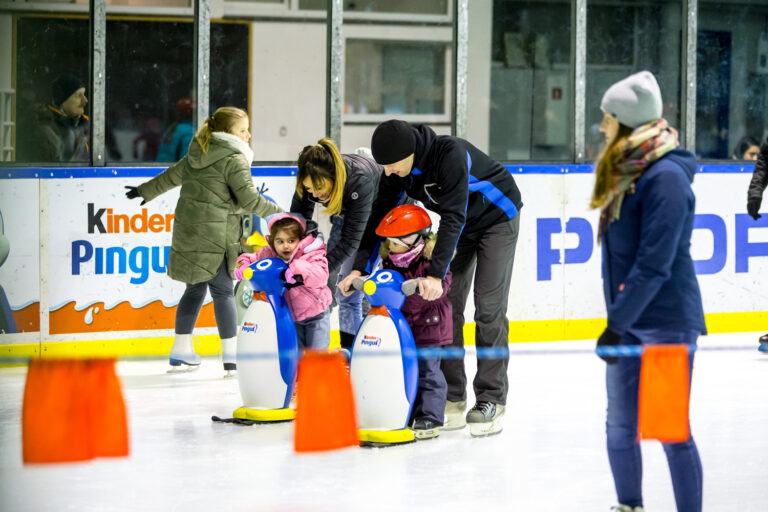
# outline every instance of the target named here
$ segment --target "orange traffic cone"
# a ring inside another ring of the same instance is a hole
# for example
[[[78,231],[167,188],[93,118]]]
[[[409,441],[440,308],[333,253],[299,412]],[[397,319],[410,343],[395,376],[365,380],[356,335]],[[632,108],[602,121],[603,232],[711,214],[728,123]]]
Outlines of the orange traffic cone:
[[[644,347],[639,386],[638,415],[638,433],[640,439],[654,439],[664,442],[685,442],[690,438],[689,423],[689,376],[688,345],[658,345]]]
[[[114,359],[80,360],[59,360],[30,360],[25,387],[22,420],[23,459],[25,463],[39,463],[83,461],[102,456],[128,456],[128,434],[125,408],[119,382],[114,373]]]
[[[358,445],[356,414],[349,375],[345,369],[345,358],[339,353],[328,353],[307,351],[299,362],[297,381],[297,385],[301,391],[297,395],[294,442],[295,452],[307,452],[331,450]]]

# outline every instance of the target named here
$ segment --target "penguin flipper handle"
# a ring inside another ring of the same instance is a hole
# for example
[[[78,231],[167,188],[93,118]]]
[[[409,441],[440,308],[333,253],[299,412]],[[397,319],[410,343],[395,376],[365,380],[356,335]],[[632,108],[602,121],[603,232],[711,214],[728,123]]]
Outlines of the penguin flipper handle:
[[[352,282],[351,287],[359,291],[363,291],[365,281],[367,280],[368,276],[360,276],[355,278],[354,278]]]
[[[409,296],[414,294],[418,294],[419,292],[418,286],[420,281],[425,278],[416,278],[410,280],[404,281],[401,286],[401,290],[405,296]]]

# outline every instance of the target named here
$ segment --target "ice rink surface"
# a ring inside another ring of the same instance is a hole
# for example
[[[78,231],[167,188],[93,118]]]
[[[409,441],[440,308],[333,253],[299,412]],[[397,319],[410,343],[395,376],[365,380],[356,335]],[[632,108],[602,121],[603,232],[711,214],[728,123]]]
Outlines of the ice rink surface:
[[[205,358],[199,371],[168,376],[166,361],[119,362],[118,369],[128,410],[131,451],[129,458],[96,460],[87,463],[23,466],[21,456],[21,409],[26,368],[0,368],[0,511],[165,511],[220,510],[300,512],[329,511],[607,511],[616,502],[605,449],[604,419],[605,413],[604,363],[590,352],[595,342],[513,344],[509,368],[510,389],[502,434],[474,440],[467,430],[442,433],[438,439],[384,449],[353,448],[317,454],[296,454],[293,450],[293,425],[247,426],[212,423],[211,416],[229,417],[240,401],[237,379],[224,379],[220,361]],[[768,511],[768,356],[756,351],[758,333],[714,335],[700,339],[700,347],[732,347],[733,351],[699,351],[696,356],[691,403],[691,424],[704,466],[704,511]],[[644,441],[644,504],[649,512],[675,511],[669,475],[660,444]],[[469,349],[466,360],[470,381],[475,369],[474,351]],[[469,403],[474,403],[470,384]]]

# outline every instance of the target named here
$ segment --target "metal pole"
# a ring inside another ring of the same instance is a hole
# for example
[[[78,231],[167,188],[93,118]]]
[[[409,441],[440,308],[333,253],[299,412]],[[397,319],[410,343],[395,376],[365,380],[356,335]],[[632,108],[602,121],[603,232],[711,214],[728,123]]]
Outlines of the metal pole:
[[[95,166],[104,166],[106,158],[105,147],[105,83],[106,39],[106,0],[89,0],[90,15],[89,20],[89,33],[90,53],[92,57],[92,63],[89,74],[90,114],[91,164]]]
[[[342,31],[343,13],[343,5],[342,0],[328,0],[327,7],[327,61],[326,84],[326,135],[330,138],[340,147],[341,143],[342,109],[342,86],[341,82],[344,44]]]
[[[683,15],[685,20],[685,28],[683,32],[683,68],[685,72],[682,90],[682,110],[681,121],[683,125],[684,135],[682,142],[688,150],[694,151],[696,144],[696,99],[697,81],[696,72],[697,38],[698,0],[688,0],[683,2]]]
[[[455,137],[466,138],[467,124],[467,89],[468,67],[468,0],[454,0],[454,9],[453,32],[455,61],[454,66],[454,84],[453,113],[452,131]]]
[[[194,81],[193,85],[196,97],[195,105],[195,131],[200,127],[209,115],[210,64],[210,0],[194,0],[194,39],[193,43]]]
[[[574,71],[574,124],[573,128],[574,138],[574,158],[577,163],[585,162],[586,156],[585,126],[586,64],[587,24],[587,0],[576,0],[574,8],[575,30],[572,39],[572,45],[574,49],[574,57],[573,61]]]

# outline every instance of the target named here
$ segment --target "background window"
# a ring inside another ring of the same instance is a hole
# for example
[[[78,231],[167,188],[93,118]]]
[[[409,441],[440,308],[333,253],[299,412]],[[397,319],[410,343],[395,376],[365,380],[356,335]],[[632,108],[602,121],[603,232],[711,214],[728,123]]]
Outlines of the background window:
[[[175,162],[185,154],[194,132],[195,92],[193,88],[193,26],[191,22],[167,22],[124,20],[113,20],[107,24],[107,76],[106,107],[108,156],[110,162]],[[237,23],[215,23],[211,25],[210,92],[210,113],[220,106],[235,106],[248,109],[248,26]]]
[[[439,14],[446,15],[448,7],[448,0],[346,0],[343,4],[343,10],[346,12],[367,12],[390,13],[425,14]],[[327,0],[299,0],[299,9],[316,10],[327,9]]]
[[[699,157],[723,159],[743,158],[744,149],[755,143],[760,144],[768,134],[766,122],[766,108],[768,104],[768,5],[764,2],[742,2],[737,5],[731,5],[720,2],[704,1],[699,3],[697,67],[696,149]]]
[[[19,16],[16,20],[16,30],[15,109],[11,108],[13,115],[9,121],[17,123],[9,145],[15,150],[6,154],[6,158],[20,162],[46,164],[72,163],[85,164],[90,162],[88,121],[90,106],[87,101],[90,96],[88,88],[89,76],[89,27],[87,17],[63,18],[52,18]],[[3,133],[7,143],[8,134]]]
[[[344,114],[386,114],[391,117],[406,114],[445,114],[448,108],[446,104],[446,57],[447,45],[443,43],[348,40],[346,42],[345,95]]]
[[[106,115],[108,162],[170,162],[178,160],[185,154],[193,133],[193,106],[194,102],[193,79],[193,26],[191,22],[167,22],[124,20],[107,20],[106,96]]]
[[[566,160],[570,158],[572,143],[572,107],[574,94],[571,75],[571,2],[536,2],[494,0],[491,13],[483,10],[470,10],[470,47],[470,59],[489,44],[490,72],[490,87],[483,97],[489,94],[488,149],[490,157],[500,160]],[[483,20],[490,16],[493,28],[491,40],[484,44]],[[470,89],[468,126],[472,127],[472,89]],[[475,75],[484,75],[483,69],[473,73],[470,67],[470,88]],[[482,136],[476,144],[482,148]],[[470,63],[471,68],[478,65]]]
[[[586,156],[587,161],[594,161],[604,142],[604,136],[598,130],[603,115],[599,105],[607,88],[617,81],[635,72],[647,70],[654,74],[659,84],[663,100],[663,116],[676,130],[681,128],[680,115],[681,87],[682,6],[679,1],[637,1],[628,6],[626,2],[587,2],[587,52],[585,114]]]

